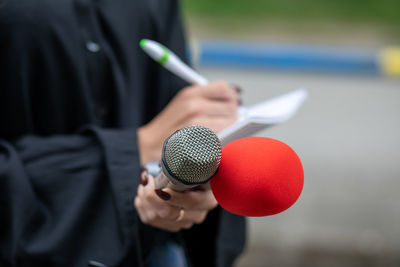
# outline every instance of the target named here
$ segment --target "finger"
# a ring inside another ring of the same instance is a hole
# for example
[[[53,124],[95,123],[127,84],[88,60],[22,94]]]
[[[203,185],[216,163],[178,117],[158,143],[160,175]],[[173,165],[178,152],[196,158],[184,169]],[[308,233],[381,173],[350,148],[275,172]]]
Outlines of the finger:
[[[145,210],[143,207],[143,204],[139,197],[136,197],[134,201],[134,203],[135,207],[140,219],[142,222],[146,222],[147,220],[147,218]]]
[[[183,127],[194,124],[203,125],[210,128],[207,122],[212,119],[227,120],[230,126],[237,118],[237,105],[233,103],[224,102],[220,102],[203,99],[192,99],[184,104],[184,105],[174,118],[178,122],[177,127]],[[218,121],[217,124],[222,124],[223,128],[228,124],[223,122],[223,121]]]
[[[155,179],[152,175],[148,175],[148,184],[145,186],[140,185],[139,192],[139,196],[143,202],[143,206],[149,210],[155,210],[153,219],[174,220],[178,217],[180,208],[174,205],[171,205],[168,200],[162,199],[155,191]],[[162,189],[166,194],[171,195],[166,189]]]
[[[186,210],[208,210],[212,209],[216,207],[217,203],[210,189],[205,190],[201,191],[195,191],[189,190],[182,192],[176,192],[169,188],[164,190],[171,195],[171,199],[167,201],[171,205],[184,208]]]
[[[205,219],[208,213],[209,212],[205,211],[184,210],[183,216],[178,222],[178,217],[173,220],[168,222],[167,224],[170,225],[174,224],[175,225],[179,226],[180,228],[184,228],[186,229],[190,227],[194,224],[198,224],[202,223]]]
[[[202,221],[205,212],[190,212],[192,211],[186,213],[186,219],[181,218],[178,222],[177,219],[181,213],[181,209],[171,205],[165,204],[165,207],[162,209],[153,209],[150,207],[145,207],[141,206],[139,198],[135,200],[135,205],[137,208],[140,219],[143,223],[164,229],[176,231],[182,228],[185,228],[194,224]],[[185,217],[185,211],[182,216]]]
[[[146,199],[144,191],[144,186],[139,184],[137,192],[137,196],[135,197],[134,204],[140,219],[143,223],[147,223],[151,220],[149,218],[149,214],[150,208],[149,207],[150,205]]]
[[[137,195],[134,201],[135,206],[139,217],[142,222],[149,225],[172,232],[176,232],[182,229],[187,229],[191,228],[193,224],[202,222],[207,214],[207,210],[196,211],[198,210],[183,210],[183,216],[178,222],[177,220],[181,214],[181,207],[179,207],[172,205],[166,201],[159,198],[154,191],[155,183],[154,178],[150,175],[148,175],[148,181],[147,185],[139,185],[137,191]]]
[[[143,197],[143,193],[144,187],[143,185],[139,184],[137,188],[137,192],[136,196],[139,197]]]
[[[183,218],[180,222],[184,223],[183,224],[187,223],[194,224],[198,224],[202,223],[205,219],[208,213],[207,211],[190,210],[186,210],[185,209]]]
[[[171,232],[177,232],[183,229],[188,229],[193,226],[193,223],[187,222],[178,222],[180,223],[172,222],[162,222],[159,221],[149,224],[154,227],[158,228]]]
[[[226,102],[217,101],[209,99],[201,99],[200,101],[196,102],[197,107],[194,107],[195,111],[195,114],[207,115],[212,116],[236,116],[238,107],[237,103],[230,101],[231,102],[225,101]]]
[[[222,101],[230,101],[237,102],[238,96],[237,90],[225,81],[213,81],[204,86],[199,87],[201,88],[195,88],[200,91],[198,93],[202,96],[206,98],[212,99],[216,99]]]
[[[175,222],[178,217],[181,209],[167,203],[164,203],[158,206],[152,204],[145,200],[143,201],[138,196],[135,200],[135,206],[138,212],[140,218],[143,223],[150,224],[152,225],[158,222]]]
[[[204,116],[200,116],[202,117],[198,117],[194,118],[187,122],[183,123],[180,125],[182,128],[189,125],[199,125],[204,126],[212,130],[213,132],[218,133],[224,129],[232,125],[237,121],[237,117],[220,117]]]
[[[138,195],[141,199],[143,201],[143,205],[148,208],[154,210],[163,210],[167,208],[168,208],[169,204],[164,200],[156,193],[155,186],[155,179],[152,175],[148,175],[148,184],[145,186],[140,185],[138,191],[139,189],[139,193]]]
[[[168,220],[159,218],[153,213],[139,212],[139,216],[142,222],[149,225],[172,232],[176,232],[182,229],[187,229],[191,228],[195,224],[199,224],[203,222],[206,218],[207,212],[189,211],[185,212],[184,217],[181,221],[176,221],[176,218]]]
[[[169,205],[169,207],[159,211],[158,214],[160,220],[172,222],[177,223],[200,223],[205,219],[206,215],[208,212],[208,210],[199,210],[187,209],[180,207]]]
[[[142,222],[149,225],[169,231],[174,232],[178,231],[182,229],[189,229],[194,224],[198,224],[202,223],[205,219],[208,211],[187,210],[183,210],[183,216],[181,220],[177,221],[181,213],[181,208],[176,207],[171,205],[167,205],[166,209],[158,210],[154,210],[141,204],[141,200],[138,196],[135,200],[135,206],[138,212],[139,217]],[[169,207],[169,212],[167,211]]]

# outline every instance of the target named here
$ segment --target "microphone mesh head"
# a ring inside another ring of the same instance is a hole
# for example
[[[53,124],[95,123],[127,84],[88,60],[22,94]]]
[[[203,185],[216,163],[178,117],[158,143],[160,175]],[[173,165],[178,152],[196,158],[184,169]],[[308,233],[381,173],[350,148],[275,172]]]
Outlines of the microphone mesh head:
[[[219,165],[221,157],[221,146],[220,141],[216,134],[206,127],[194,125],[186,127],[175,132],[165,141],[162,158],[162,165],[165,174],[174,180],[187,185],[193,185],[202,184],[208,181],[211,177],[215,175]]]

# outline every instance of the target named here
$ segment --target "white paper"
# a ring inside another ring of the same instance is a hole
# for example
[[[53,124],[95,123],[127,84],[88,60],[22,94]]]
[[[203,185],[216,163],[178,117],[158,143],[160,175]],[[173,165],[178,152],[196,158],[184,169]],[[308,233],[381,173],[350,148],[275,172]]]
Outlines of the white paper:
[[[239,110],[239,116],[238,120],[235,124],[219,133],[218,136],[220,139],[223,146],[230,142],[239,138],[250,136],[270,126],[287,121],[289,119],[294,115],[306,99],[308,95],[307,90],[303,88],[300,88],[288,93],[270,99],[248,107],[241,107]]]

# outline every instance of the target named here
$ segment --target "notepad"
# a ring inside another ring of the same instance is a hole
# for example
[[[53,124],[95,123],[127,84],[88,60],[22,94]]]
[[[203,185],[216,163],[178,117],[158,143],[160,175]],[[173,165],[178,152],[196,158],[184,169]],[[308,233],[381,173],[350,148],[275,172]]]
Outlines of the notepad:
[[[303,88],[299,88],[290,92],[247,107],[243,107],[239,108],[238,120],[235,124],[225,129],[218,134],[219,137],[223,146],[236,139],[253,135],[262,130],[273,125],[282,123],[290,119],[298,110],[307,98],[308,94],[307,90]]]

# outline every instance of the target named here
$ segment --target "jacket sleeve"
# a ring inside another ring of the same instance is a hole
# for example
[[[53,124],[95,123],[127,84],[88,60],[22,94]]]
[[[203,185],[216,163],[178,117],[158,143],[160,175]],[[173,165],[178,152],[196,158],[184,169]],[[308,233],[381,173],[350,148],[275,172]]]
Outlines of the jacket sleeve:
[[[0,266],[9,266],[87,266],[88,260],[95,260],[111,266],[120,264],[128,254],[133,261],[139,261],[136,227],[137,222],[133,202],[135,196],[140,170],[135,131],[131,130],[110,130],[91,128],[78,135],[46,137],[26,136],[12,143],[0,140]]]

